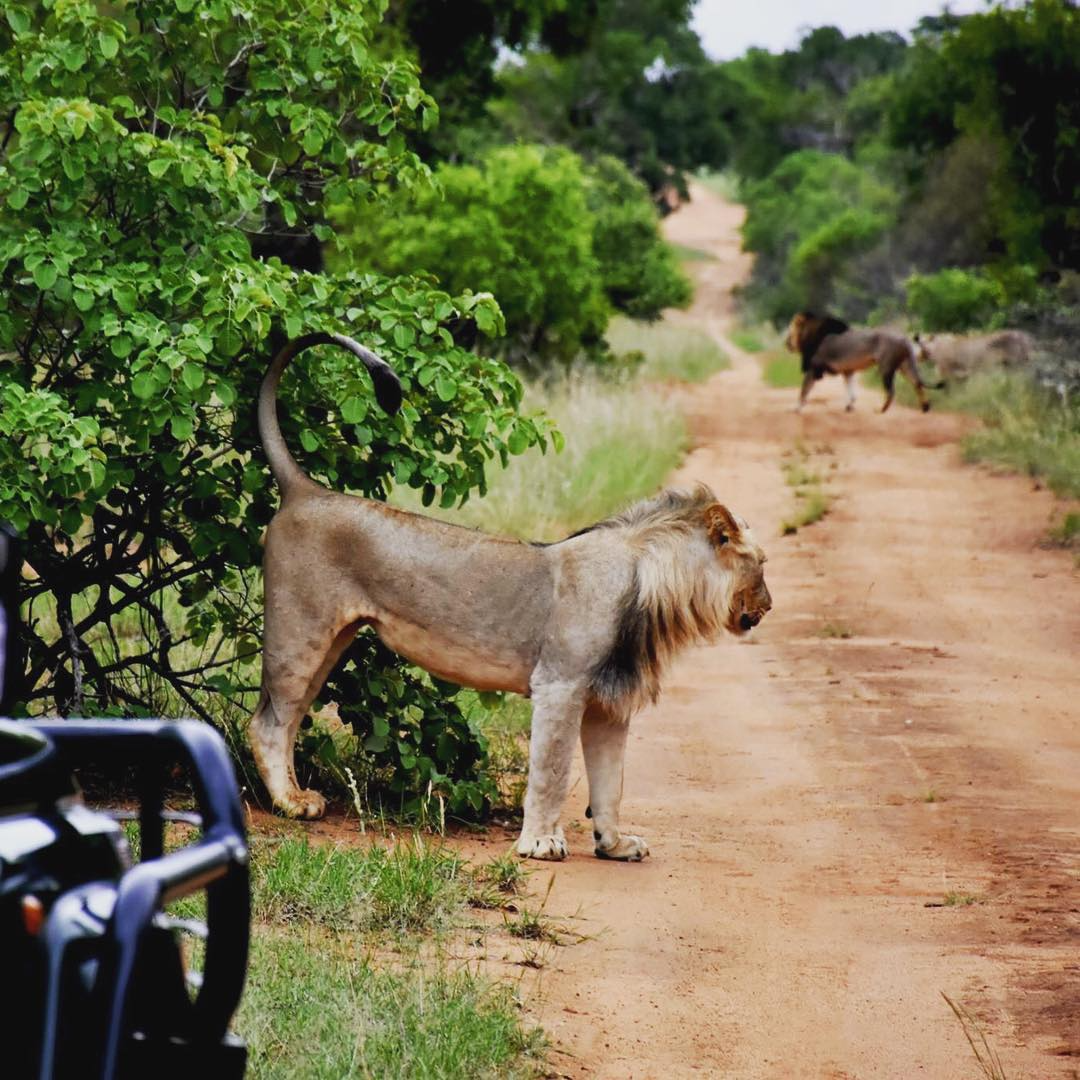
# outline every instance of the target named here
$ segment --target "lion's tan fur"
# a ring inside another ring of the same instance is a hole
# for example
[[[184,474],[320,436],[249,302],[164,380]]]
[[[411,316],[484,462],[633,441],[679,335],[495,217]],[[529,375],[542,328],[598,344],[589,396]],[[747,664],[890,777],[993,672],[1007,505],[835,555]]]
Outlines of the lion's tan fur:
[[[590,781],[598,853],[617,858],[640,858],[648,851],[642,840],[619,836],[617,821],[626,719],[657,694],[664,668],[680,647],[713,639],[723,627],[738,635],[757,623],[771,605],[763,574],[764,556],[748,529],[701,486],[690,493],[664,492],[555,545],[534,545],[495,537],[322,488],[302,474],[281,441],[272,401],[281,364],[274,362],[261,394],[260,423],[275,476],[284,478],[282,506],[267,530],[264,564],[266,602],[262,694],[248,731],[258,767],[277,806],[295,816],[318,816],[324,807],[321,795],[299,789],[293,769],[293,744],[300,722],[329,672],[360,627],[370,625],[385,643],[420,666],[458,684],[530,694],[535,702],[521,854],[560,858],[566,850],[557,821],[568,783],[571,747],[580,732]]]

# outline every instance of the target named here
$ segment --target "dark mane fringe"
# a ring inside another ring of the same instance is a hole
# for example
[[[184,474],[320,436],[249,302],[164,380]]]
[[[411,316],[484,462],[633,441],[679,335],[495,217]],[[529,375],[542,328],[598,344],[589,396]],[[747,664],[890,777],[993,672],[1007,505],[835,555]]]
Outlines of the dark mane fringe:
[[[804,373],[810,370],[812,359],[826,337],[832,334],[839,334],[847,331],[851,328],[846,322],[829,315],[818,317],[811,312],[805,311],[800,313],[806,324],[810,325],[809,333],[805,335],[799,343],[801,356],[801,368]]]

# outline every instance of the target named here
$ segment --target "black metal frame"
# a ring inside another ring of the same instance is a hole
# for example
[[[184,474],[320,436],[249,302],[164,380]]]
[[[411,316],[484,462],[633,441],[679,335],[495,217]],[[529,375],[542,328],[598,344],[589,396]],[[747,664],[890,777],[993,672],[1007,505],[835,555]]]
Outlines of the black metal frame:
[[[250,922],[249,873],[244,818],[232,763],[223,739],[209,725],[191,720],[49,720],[0,723],[8,740],[21,741],[28,752],[10,763],[0,764],[1,812],[55,837],[74,835],[76,855],[83,839],[70,825],[77,791],[69,777],[77,768],[98,765],[137,769],[138,780],[141,862],[124,872],[117,852],[86,874],[69,865],[64,875],[73,887],[61,886],[39,932],[40,958],[24,987],[8,986],[7,992],[33,995],[33,985],[41,985],[44,1016],[20,1036],[40,1039],[36,1065],[39,1080],[68,1080],[96,1076],[103,1080],[193,1080],[201,1072],[213,1080],[241,1080],[247,1051],[227,1029],[241,998],[247,969]],[[0,717],[10,711],[18,677],[17,586],[21,563],[16,535],[0,522]],[[207,895],[207,926],[185,922],[184,927],[206,937],[202,981],[193,999],[188,995],[182,955],[174,935],[179,922],[164,913],[168,903],[204,889]],[[163,790],[175,767],[183,767],[191,779],[199,814],[171,815],[163,809]],[[164,853],[165,821],[178,816],[201,828],[201,839],[187,847]]]
[[[176,994],[168,1003],[170,1014],[157,1034],[191,1064],[208,1057],[221,1045],[242,993],[247,965],[250,918],[248,859],[243,818],[232,764],[222,738],[200,721],[125,720],[111,721],[69,720],[26,723],[50,739],[67,769],[94,762],[142,766],[140,822],[142,860],[108,888],[115,896],[100,952],[102,966],[95,983],[111,988],[98,1047],[86,1047],[87,1061],[101,1061],[101,1080],[118,1077],[133,1005],[130,996],[146,935],[167,903],[205,888],[207,895],[207,939],[202,985],[188,1012]],[[65,996],[66,980],[61,977],[69,950],[85,936],[83,912],[100,882],[68,892],[50,914],[42,934],[48,957],[49,979],[40,1080],[54,1080],[57,1048],[69,1026],[67,1013],[80,1006]],[[187,767],[193,783],[204,835],[196,844],[165,854],[160,781],[175,764]],[[143,1031],[141,1053],[153,1054]]]

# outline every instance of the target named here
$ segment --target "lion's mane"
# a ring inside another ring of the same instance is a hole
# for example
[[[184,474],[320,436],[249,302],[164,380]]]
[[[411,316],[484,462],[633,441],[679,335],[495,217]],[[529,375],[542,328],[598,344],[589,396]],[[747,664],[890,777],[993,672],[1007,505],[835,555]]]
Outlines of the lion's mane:
[[[826,337],[832,334],[844,333],[850,329],[849,324],[831,315],[816,316],[812,311],[802,311],[797,314],[793,320],[792,326],[795,343],[801,356],[801,368],[804,373],[810,370],[812,359]]]
[[[707,533],[705,510],[716,503],[716,496],[703,484],[689,492],[665,491],[591,527],[595,530],[620,529],[637,553],[632,584],[621,599],[616,632],[610,652],[593,671],[589,687],[595,699],[615,715],[625,716],[658,697],[662,675],[673,654],[687,645],[712,641],[723,628],[725,615],[730,604],[731,577],[717,566],[714,572],[703,573],[687,552],[695,533]]]

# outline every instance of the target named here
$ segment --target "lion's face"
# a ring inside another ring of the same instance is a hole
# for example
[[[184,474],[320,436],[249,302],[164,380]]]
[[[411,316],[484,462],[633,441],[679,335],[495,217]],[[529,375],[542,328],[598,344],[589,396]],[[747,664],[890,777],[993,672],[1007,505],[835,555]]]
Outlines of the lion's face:
[[[756,626],[772,607],[771,597],[765,581],[764,568],[767,558],[746,523],[718,503],[706,509],[706,521],[709,538],[713,545],[718,563],[730,580],[728,609],[724,619],[725,628],[734,635],[744,634]]]

